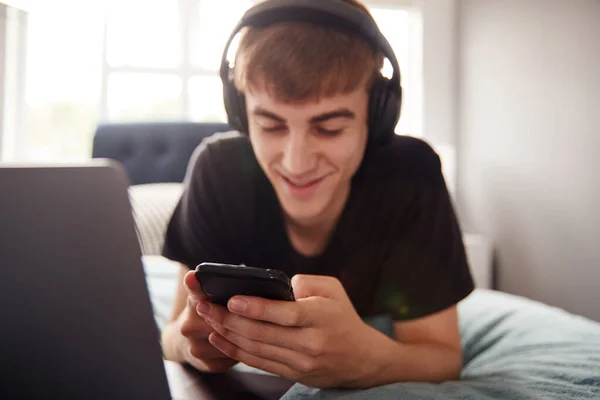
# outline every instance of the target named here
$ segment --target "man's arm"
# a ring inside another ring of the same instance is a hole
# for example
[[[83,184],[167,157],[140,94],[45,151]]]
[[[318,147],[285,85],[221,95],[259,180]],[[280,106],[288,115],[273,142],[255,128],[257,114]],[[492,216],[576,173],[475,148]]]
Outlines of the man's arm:
[[[179,273],[177,286],[174,300],[172,313],[169,321],[163,330],[162,335],[162,344],[164,359],[177,362],[183,362],[184,360],[180,351],[181,343],[184,339],[180,331],[180,327],[177,321],[184,310],[188,300],[188,293],[184,286],[184,276],[191,270],[186,266],[181,264]]]
[[[458,324],[457,306],[453,306],[435,314],[411,321],[395,323],[396,333],[396,341],[382,334],[372,345],[375,357],[373,360],[376,365],[372,373],[365,377],[361,385],[365,387],[379,386],[384,384],[405,381],[440,382],[459,379],[462,367],[462,347]]]

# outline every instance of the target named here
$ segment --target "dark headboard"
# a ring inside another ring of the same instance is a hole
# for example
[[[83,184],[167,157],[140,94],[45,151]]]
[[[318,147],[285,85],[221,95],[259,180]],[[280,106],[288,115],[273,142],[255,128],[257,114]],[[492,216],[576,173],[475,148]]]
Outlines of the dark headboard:
[[[132,185],[151,183],[174,182],[182,182],[191,156],[194,150],[201,142],[205,138],[217,132],[225,132],[230,130],[227,124],[219,123],[166,122],[158,123],[107,123],[99,125],[94,135],[92,157],[113,159],[122,162],[128,174]]]

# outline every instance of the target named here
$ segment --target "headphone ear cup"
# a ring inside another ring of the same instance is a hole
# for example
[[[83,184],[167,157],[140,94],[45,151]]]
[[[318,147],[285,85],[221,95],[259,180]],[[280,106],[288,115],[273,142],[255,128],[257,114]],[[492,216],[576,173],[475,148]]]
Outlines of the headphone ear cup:
[[[369,101],[369,140],[373,142],[379,142],[382,135],[386,135],[389,129],[389,119],[387,114],[388,92],[388,80],[382,76],[378,76],[375,80],[371,89],[371,95]]]
[[[235,94],[231,84],[229,83],[227,78],[222,78],[223,94],[223,102],[228,119],[228,123],[232,129],[238,130],[239,126],[239,122],[237,117],[237,107],[236,94]]]
[[[228,71],[221,76],[223,88],[223,102],[227,114],[229,127],[242,133],[248,133],[245,99],[243,95],[238,91],[230,77],[232,71]]]
[[[243,94],[236,90],[236,97],[237,105],[236,107],[238,111],[237,115],[239,119],[239,127],[237,128],[241,133],[245,134],[249,134],[249,130],[247,113],[245,97]]]
[[[376,137],[381,134],[380,125],[381,127],[381,116],[380,109],[381,111],[382,90],[384,89],[382,86],[382,77],[377,77],[373,83],[370,94],[368,109],[368,133],[370,141],[376,141]]]
[[[379,144],[386,144],[395,133],[395,128],[399,118],[400,113],[398,91],[394,90],[392,81],[380,75],[375,81],[372,88],[370,103],[369,118],[369,130],[370,140]]]
[[[393,136],[401,114],[402,92],[401,86],[395,87],[392,81],[386,81],[386,91],[385,102],[382,106],[382,123],[383,127],[382,132],[386,137],[381,139],[385,142],[390,141]]]

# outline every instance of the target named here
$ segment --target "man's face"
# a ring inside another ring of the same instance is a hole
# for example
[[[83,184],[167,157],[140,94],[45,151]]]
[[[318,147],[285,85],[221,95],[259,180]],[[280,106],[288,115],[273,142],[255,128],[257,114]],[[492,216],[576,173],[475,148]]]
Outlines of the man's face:
[[[288,218],[297,224],[310,225],[334,218],[340,213],[349,192],[351,179],[362,161],[367,141],[367,115],[368,95],[362,88],[355,92],[301,104],[289,104],[276,101],[264,91],[255,91],[246,94],[250,139],[258,161],[273,186]]]

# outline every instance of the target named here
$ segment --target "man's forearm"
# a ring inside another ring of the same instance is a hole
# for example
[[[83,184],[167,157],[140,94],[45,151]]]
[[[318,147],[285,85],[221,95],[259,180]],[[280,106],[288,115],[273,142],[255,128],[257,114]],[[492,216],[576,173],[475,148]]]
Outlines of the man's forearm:
[[[462,352],[458,349],[440,344],[430,343],[403,343],[392,339],[377,331],[374,337],[373,352],[370,361],[371,367],[368,374],[355,385],[365,388],[379,386],[392,383],[409,381],[416,382],[428,382],[437,383],[445,381],[459,379],[462,367]]]
[[[161,337],[162,346],[163,352],[163,357],[167,360],[177,362],[184,362],[180,349],[180,341],[181,334],[177,325],[176,321],[172,321],[167,324],[163,330]]]

